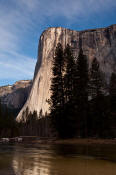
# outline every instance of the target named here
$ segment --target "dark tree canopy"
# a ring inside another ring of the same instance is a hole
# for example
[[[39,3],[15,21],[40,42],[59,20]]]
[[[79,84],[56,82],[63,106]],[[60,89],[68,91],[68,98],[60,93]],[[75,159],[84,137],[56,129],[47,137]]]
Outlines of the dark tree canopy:
[[[102,75],[100,70],[99,63],[95,57],[92,62],[92,63],[90,71],[90,79],[89,88],[90,96],[93,98],[95,98],[104,92],[102,91],[103,89],[103,84]]]

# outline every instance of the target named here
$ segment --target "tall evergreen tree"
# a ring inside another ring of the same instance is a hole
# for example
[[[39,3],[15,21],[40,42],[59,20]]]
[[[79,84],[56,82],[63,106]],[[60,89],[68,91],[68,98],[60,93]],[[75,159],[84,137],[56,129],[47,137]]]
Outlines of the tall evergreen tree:
[[[64,104],[64,93],[63,80],[64,60],[64,55],[62,46],[59,42],[56,48],[55,55],[55,56],[53,60],[53,62],[52,73],[53,77],[51,81],[51,89],[50,89],[52,94],[51,97],[51,109],[55,109],[57,107],[63,106]]]
[[[102,81],[103,83],[101,73],[99,66],[99,63],[95,57],[92,62],[91,68],[90,70],[90,74],[89,89],[89,94],[92,99],[96,98],[98,96],[103,93],[102,89],[103,91],[103,86]]]
[[[67,45],[64,52],[65,58],[65,70],[64,81],[65,97],[65,103],[70,102],[74,101],[73,100],[73,94],[74,84],[75,68],[75,63],[74,59],[71,49],[72,48],[68,45]]]
[[[68,45],[67,45],[64,52],[65,62],[65,66],[64,83],[64,87],[65,101],[64,116],[63,116],[65,121],[64,132],[66,138],[66,136],[69,137],[73,137],[75,136],[76,128],[76,124],[75,115],[73,114],[75,114],[74,110],[75,112],[74,97],[75,99],[74,94],[75,96],[74,91],[74,83],[76,67],[75,61],[72,53],[71,47]]]
[[[78,112],[76,112],[78,128],[78,133],[80,136],[87,137],[87,119],[88,97],[88,66],[87,57],[83,54],[83,50],[81,48],[79,54],[79,55],[77,59],[77,69],[75,79],[76,80],[75,87],[77,89],[74,89],[75,95],[74,94],[75,98],[76,110]]]
[[[50,107],[50,113],[52,121],[52,123],[55,129],[58,131],[59,135],[62,135],[63,131],[64,121],[63,115],[64,109],[64,84],[63,80],[64,64],[64,54],[62,46],[59,42],[56,48],[55,55],[55,57],[53,59],[52,76],[51,85],[50,91],[51,90]]]
[[[94,58],[91,66],[90,73],[89,90],[89,95],[91,98],[92,99],[90,104],[91,104],[90,106],[92,126],[91,131],[92,129],[92,135],[96,136],[97,137],[102,137],[104,125],[104,119],[105,115],[104,108],[105,101],[104,97],[103,84],[102,74],[100,70],[99,63],[96,58]]]

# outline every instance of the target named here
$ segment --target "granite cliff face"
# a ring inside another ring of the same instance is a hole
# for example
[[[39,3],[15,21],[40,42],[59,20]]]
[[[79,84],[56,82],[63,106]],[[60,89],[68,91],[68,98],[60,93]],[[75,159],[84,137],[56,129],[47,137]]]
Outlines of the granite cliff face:
[[[76,31],[59,27],[57,28],[49,28],[43,32],[40,38],[39,45],[38,54],[38,58],[35,70],[34,78],[32,88],[28,99],[26,103],[20,112],[17,118],[17,121],[20,121],[22,119],[22,115],[23,111],[25,111],[28,106],[29,110],[29,111],[33,112],[35,109],[39,115],[41,108],[43,113],[44,114],[49,111],[49,106],[47,102],[47,101],[50,97],[50,86],[52,74],[52,61],[57,43],[60,42],[64,48],[69,43],[72,48],[73,52],[76,57],[78,56],[79,50],[82,47],[85,55],[87,55],[90,64],[94,57],[96,57],[100,63],[100,66],[103,72],[105,72],[107,78],[110,76],[111,72],[116,71],[116,25],[112,25],[112,26],[105,28],[81,31]]]
[[[0,87],[0,96],[1,102],[3,105],[7,105],[9,108],[18,109],[22,108],[25,103],[27,99],[32,85],[32,81],[30,80],[21,80],[23,81],[18,81],[13,85],[4,86]]]

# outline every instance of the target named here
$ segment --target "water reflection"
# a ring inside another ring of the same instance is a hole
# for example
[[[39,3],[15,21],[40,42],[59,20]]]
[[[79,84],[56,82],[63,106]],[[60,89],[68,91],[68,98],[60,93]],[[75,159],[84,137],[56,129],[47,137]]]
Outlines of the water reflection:
[[[43,145],[43,148],[40,147],[32,149],[32,148],[17,147],[13,158],[12,165],[16,174],[19,175],[48,175],[50,174],[51,164],[51,160],[49,160],[53,157],[51,156],[49,151],[46,150],[48,149],[47,147]]]
[[[13,147],[9,145],[2,145],[4,146],[0,145],[0,175],[15,175],[14,172],[13,168],[12,167],[12,157]]]
[[[68,145],[45,145],[31,144],[28,144],[24,145],[16,145],[9,147],[8,148],[3,146],[2,149],[0,146],[0,175],[9,175],[10,173],[13,175],[94,175],[116,175],[116,151],[115,146],[96,146],[90,146],[82,145],[84,146]]]

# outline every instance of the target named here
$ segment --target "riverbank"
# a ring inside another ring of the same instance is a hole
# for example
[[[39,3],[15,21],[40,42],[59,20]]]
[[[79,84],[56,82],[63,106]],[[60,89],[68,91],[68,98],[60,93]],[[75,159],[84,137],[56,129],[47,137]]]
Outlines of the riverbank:
[[[0,143],[6,143],[4,142],[9,143],[13,142],[16,143],[25,142],[43,144],[64,144],[79,145],[116,145],[116,138],[114,139],[105,139],[89,138],[81,138],[65,139],[49,138],[41,137],[41,138],[34,136],[19,136],[21,137],[9,138],[2,138],[0,139]]]
[[[99,145],[116,145],[116,139],[101,139],[87,138],[82,139],[84,138],[75,138],[73,139],[39,139],[35,141],[38,143],[45,144],[49,143],[47,144],[65,144],[80,145],[96,145],[94,144]]]
[[[60,140],[56,140],[55,143],[59,143],[60,145],[60,143],[65,144],[82,144],[80,145],[84,144],[82,145],[89,144],[109,144],[107,145],[112,144],[116,144],[116,139],[96,139],[92,138],[88,139],[84,139],[78,138],[80,139],[72,139]]]

